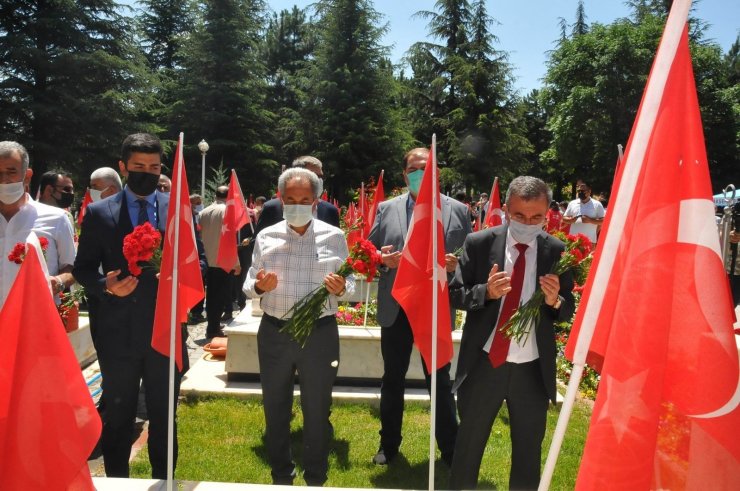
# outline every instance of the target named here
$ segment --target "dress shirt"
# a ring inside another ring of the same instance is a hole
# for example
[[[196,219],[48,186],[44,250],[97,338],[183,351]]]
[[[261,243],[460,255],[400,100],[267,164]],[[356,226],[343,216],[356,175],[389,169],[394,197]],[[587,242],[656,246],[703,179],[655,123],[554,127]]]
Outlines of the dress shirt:
[[[201,229],[201,236],[204,245],[206,258],[209,267],[216,267],[222,225],[226,207],[226,203],[217,201],[213,203],[200,212],[199,217]]]
[[[73,265],[76,254],[72,227],[64,210],[35,201],[26,193],[26,202],[14,216],[8,221],[0,214],[0,272],[0,307],[2,306],[17,275],[20,266],[8,260],[7,256],[18,242],[26,242],[29,234],[33,232],[39,237],[45,237],[49,242],[45,255],[49,275],[57,275],[62,267]]]
[[[564,215],[570,217],[582,215],[591,218],[603,218],[606,212],[600,202],[591,198],[585,204],[578,199],[571,201],[568,206]],[[575,235],[580,233],[586,235],[593,243],[597,243],[597,235],[598,225],[583,223],[582,218],[578,218],[575,222],[570,225],[570,234]]]
[[[525,253],[526,265],[520,300],[520,304],[527,302],[534,293],[538,285],[536,274],[537,246],[537,238],[529,243]],[[540,357],[539,356],[535,335],[536,326],[532,326],[527,340],[520,344],[512,338],[506,361],[516,363],[524,363],[532,361]],[[513,266],[519,254],[515,246],[516,242],[511,235],[510,231],[507,231],[504,270],[510,277],[513,270]],[[497,329],[494,329],[484,346],[484,351],[489,352]],[[500,299],[500,305],[504,304],[505,296]],[[498,325],[499,311],[494,326]]]
[[[250,298],[261,297],[260,307],[266,314],[282,319],[297,302],[323,284],[326,275],[338,271],[348,256],[348,247],[342,230],[318,219],[313,219],[304,234],[300,235],[288,226],[284,220],[259,232],[255,241],[252,264],[246,278],[243,289]],[[278,282],[277,287],[272,291],[259,294],[255,291],[256,277],[260,269],[277,274]],[[336,296],[330,294],[321,317],[337,313],[338,301]],[[347,292],[354,292],[354,280],[351,275],[345,279]]]
[[[150,223],[155,229],[160,229],[158,210],[158,205],[156,197],[156,192],[142,198],[136,196],[126,185],[125,190],[125,195],[130,219],[133,226],[136,227],[138,224],[139,209],[140,205],[138,200],[142,199],[146,200],[148,217]],[[162,224],[163,227],[166,224]]]

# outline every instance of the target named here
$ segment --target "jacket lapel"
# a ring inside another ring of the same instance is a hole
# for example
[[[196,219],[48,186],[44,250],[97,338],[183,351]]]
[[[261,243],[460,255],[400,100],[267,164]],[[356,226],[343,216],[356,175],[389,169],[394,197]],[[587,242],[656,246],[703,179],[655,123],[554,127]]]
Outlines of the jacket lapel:
[[[551,244],[548,235],[542,234],[537,239],[537,278],[550,273],[552,260],[551,259]]]

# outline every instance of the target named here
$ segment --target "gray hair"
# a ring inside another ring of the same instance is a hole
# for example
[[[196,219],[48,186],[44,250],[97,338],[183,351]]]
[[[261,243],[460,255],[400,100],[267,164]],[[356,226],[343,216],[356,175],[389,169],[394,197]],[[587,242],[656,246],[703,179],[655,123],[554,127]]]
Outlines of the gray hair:
[[[29,167],[29,155],[27,151],[23,145],[14,141],[0,141],[0,157],[5,158],[11,157],[15,153],[17,152],[21,160],[22,166],[22,172],[24,176]]]
[[[552,200],[552,191],[546,183],[540,179],[530,176],[519,176],[512,180],[506,194],[505,203],[509,204],[512,196],[517,196],[526,201],[536,200],[542,197],[546,198],[549,204]]]
[[[121,179],[119,175],[113,168],[107,167],[102,167],[93,171],[90,176],[90,180],[100,179],[105,181],[114,186],[119,190],[123,189],[122,188],[122,183]]]
[[[304,168],[307,166],[315,166],[323,170],[323,164],[318,158],[311,156],[305,155],[307,156],[301,156],[295,159],[292,163],[292,167]]]
[[[321,184],[317,174],[300,167],[293,167],[284,171],[280,176],[278,180],[278,189],[282,197],[284,195],[287,183],[292,180],[299,179],[304,179],[310,181],[314,199],[318,199],[321,192]]]

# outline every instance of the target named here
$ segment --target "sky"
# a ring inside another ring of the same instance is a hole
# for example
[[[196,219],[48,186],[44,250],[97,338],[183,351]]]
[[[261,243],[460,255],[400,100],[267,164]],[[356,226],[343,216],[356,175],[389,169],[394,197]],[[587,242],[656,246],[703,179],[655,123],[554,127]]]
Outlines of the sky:
[[[552,49],[560,34],[559,18],[565,18],[568,23],[574,22],[578,0],[486,0],[487,12],[499,23],[491,29],[499,39],[496,49],[507,52],[516,77],[515,86],[522,95],[541,86],[541,80],[546,71],[547,51]],[[434,10],[435,0],[374,0],[373,4],[376,11],[384,15],[389,28],[382,44],[391,47],[391,57],[394,63],[400,63],[405,53],[414,42],[425,40],[427,31],[425,19],[413,17],[419,10]],[[711,24],[704,36],[718,43],[725,54],[740,32],[740,0],[702,0],[694,3],[693,16]],[[585,0],[584,5],[588,23],[597,22],[606,24],[630,14],[629,9],[622,0]],[[315,0],[265,0],[273,10],[291,9],[295,5],[303,9]]]

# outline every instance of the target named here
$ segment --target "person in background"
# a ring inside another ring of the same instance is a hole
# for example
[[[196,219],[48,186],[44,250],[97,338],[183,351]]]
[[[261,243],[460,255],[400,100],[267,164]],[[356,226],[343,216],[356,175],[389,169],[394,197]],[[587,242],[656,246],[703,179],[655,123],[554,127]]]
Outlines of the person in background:
[[[171,181],[169,177],[164,174],[160,174],[158,183],[157,188],[160,192],[165,194],[169,194],[171,190]]]
[[[546,215],[546,224],[545,228],[548,233],[552,234],[561,230],[562,226],[562,216],[558,202],[553,200],[550,204],[549,208]]]
[[[90,186],[89,191],[92,202],[96,202],[118,193],[122,190],[122,182],[118,173],[113,169],[109,167],[101,167],[92,172],[90,176]]]
[[[600,202],[591,197],[591,188],[585,181],[579,181],[577,188],[578,198],[570,202],[566,211],[563,217],[563,223],[570,226],[570,234],[575,235],[580,233],[586,235],[595,246],[597,241],[597,236],[598,230],[604,220],[605,214],[604,208]]]
[[[41,177],[39,183],[39,202],[52,206],[64,209],[68,209],[74,202],[74,186],[70,175],[63,171],[59,170],[54,170],[44,173]]]

